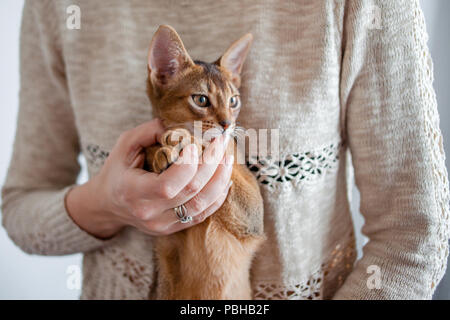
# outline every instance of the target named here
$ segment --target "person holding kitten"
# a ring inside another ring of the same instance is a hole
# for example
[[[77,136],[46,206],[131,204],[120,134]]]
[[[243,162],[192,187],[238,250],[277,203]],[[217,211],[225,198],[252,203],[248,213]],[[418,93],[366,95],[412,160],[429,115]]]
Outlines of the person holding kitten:
[[[84,253],[82,299],[148,299],[157,286],[166,285],[164,293],[170,292],[174,282],[157,276],[162,270],[182,281],[187,298],[235,298],[227,293],[243,293],[237,297],[257,299],[430,299],[445,271],[450,227],[449,190],[423,16],[418,1],[368,1],[364,0],[275,2],[267,0],[244,4],[240,1],[185,1],[179,4],[162,0],[125,2],[76,1],[82,12],[80,30],[67,30],[65,12],[71,1],[25,1],[21,38],[21,84],[19,118],[12,159],[2,194],[2,222],[12,240],[27,253],[49,255]],[[279,155],[265,155],[237,169],[233,157],[227,153],[233,143],[229,136],[239,115],[239,126],[258,130],[279,129]],[[178,159],[171,159],[165,138],[179,123],[201,119],[224,132],[203,149],[194,142],[184,145]],[[208,262],[216,266],[227,263],[244,272],[225,274],[221,267],[207,270],[211,276],[228,278],[228,286],[203,289],[207,284],[171,268],[181,261],[190,261],[189,266],[206,265],[204,259],[194,259],[197,249],[214,258],[232,248],[242,248],[240,258]],[[361,211],[365,218],[363,232],[369,239],[361,259],[356,261],[354,231],[349,205],[353,174],[361,196]],[[90,179],[85,184],[76,185],[79,153],[86,157]],[[375,4],[382,15],[382,27],[375,30],[368,25]],[[380,280],[371,286],[368,270],[379,270]],[[189,259],[181,260],[179,248],[190,243]],[[157,244],[163,239],[177,242],[167,250]],[[221,234],[220,241],[210,243],[211,234]],[[188,297],[189,292],[208,292],[203,295]],[[210,154],[212,163],[198,162]],[[167,293],[158,298],[178,298]],[[163,268],[158,262],[172,261]]]

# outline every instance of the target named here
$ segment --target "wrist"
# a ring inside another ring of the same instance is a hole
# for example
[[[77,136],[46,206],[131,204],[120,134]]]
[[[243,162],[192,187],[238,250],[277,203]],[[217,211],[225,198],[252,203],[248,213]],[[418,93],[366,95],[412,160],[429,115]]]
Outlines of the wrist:
[[[79,185],[71,189],[66,196],[66,207],[69,215],[72,219],[80,228],[94,236],[103,239],[112,237],[121,230],[124,226],[114,214],[105,209],[102,205],[103,201],[99,193],[101,191],[96,187],[95,178],[82,185]]]

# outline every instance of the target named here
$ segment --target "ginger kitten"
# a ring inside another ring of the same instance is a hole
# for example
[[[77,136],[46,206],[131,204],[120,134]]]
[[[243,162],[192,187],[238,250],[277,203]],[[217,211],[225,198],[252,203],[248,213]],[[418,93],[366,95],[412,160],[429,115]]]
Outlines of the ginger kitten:
[[[237,164],[235,160],[231,177],[233,184],[222,207],[202,223],[171,235],[156,238],[155,249],[157,264],[157,282],[151,298],[162,299],[252,299],[249,272],[252,258],[264,239],[263,228],[263,202],[257,182],[245,165]],[[162,138],[161,144],[147,148],[147,165],[151,171],[160,173],[176,160],[172,152],[174,148],[183,148],[172,143],[171,136],[188,135],[194,121],[203,121],[204,129],[215,127],[222,129],[233,128],[241,106],[239,97],[240,73],[252,41],[252,34],[247,34],[232,44],[222,57],[213,63],[208,63],[192,60],[175,30],[169,26],[160,26],[151,42],[148,61],[149,74],[148,81],[148,94],[153,107],[154,116],[162,119],[168,130]],[[233,151],[235,144],[233,140],[229,142],[228,151]],[[188,142],[196,142],[189,137]]]

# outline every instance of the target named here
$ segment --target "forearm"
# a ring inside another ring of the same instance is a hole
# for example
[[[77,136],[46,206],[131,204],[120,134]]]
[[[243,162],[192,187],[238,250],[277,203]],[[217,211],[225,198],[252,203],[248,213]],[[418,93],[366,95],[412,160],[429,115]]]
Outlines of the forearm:
[[[116,216],[106,210],[102,207],[100,198],[98,193],[100,190],[96,188],[95,181],[91,180],[84,184],[76,186],[69,191],[65,200],[68,213],[74,222],[82,229],[94,236],[99,238],[106,239],[112,237],[123,228],[124,224],[117,219]]]
[[[2,213],[2,222],[5,229],[12,240],[24,251],[31,254],[52,255],[57,255],[70,254],[89,251],[103,246],[105,242],[95,238],[78,227],[68,215],[64,206],[64,198],[70,187],[59,189],[30,190],[14,188],[7,185],[3,190]]]

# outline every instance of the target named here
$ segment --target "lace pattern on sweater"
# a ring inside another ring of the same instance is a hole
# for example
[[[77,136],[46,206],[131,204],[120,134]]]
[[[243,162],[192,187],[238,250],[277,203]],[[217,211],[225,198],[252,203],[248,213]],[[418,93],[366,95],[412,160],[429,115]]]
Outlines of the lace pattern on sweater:
[[[415,43],[415,49],[420,61],[421,68],[416,68],[416,75],[419,83],[420,97],[424,106],[424,129],[430,143],[429,148],[431,152],[432,172],[435,196],[438,213],[438,222],[434,233],[439,239],[435,242],[436,248],[435,247],[434,269],[431,280],[430,289],[432,291],[444,274],[446,267],[448,252],[448,242],[450,235],[450,221],[449,204],[450,200],[447,173],[445,165],[445,157],[443,145],[442,135],[439,128],[439,117],[437,109],[437,102],[434,90],[432,85],[433,81],[433,66],[430,54],[427,46],[428,36],[426,32],[424,16],[418,1],[415,1],[413,36]]]
[[[130,282],[133,286],[135,288],[146,293],[153,281],[153,277],[152,268],[149,268],[148,265],[144,264],[133,258],[128,254],[124,251],[117,249],[113,247],[109,247],[98,250],[98,254],[106,257],[111,261],[111,265],[115,271]]]
[[[341,148],[341,143],[337,142],[301,153],[283,155],[277,160],[273,160],[270,156],[262,158],[252,157],[250,162],[247,165],[256,177],[259,183],[270,191],[280,190],[286,188],[288,182],[297,187],[304,184],[313,183],[324,177],[326,173],[336,170],[339,158],[339,152]]]
[[[273,160],[270,156],[266,157],[252,157],[247,165],[256,177],[259,183],[271,191],[283,189],[287,186],[284,182],[290,182],[295,186],[299,186],[303,184],[313,183],[324,177],[327,172],[331,172],[336,170],[339,159],[339,155],[342,145],[339,141],[306,152],[283,155],[279,160]],[[88,144],[85,148],[85,155],[88,163],[96,167],[102,166],[109,155],[109,153],[96,144]]]
[[[93,144],[89,144],[83,149],[85,150],[84,154],[88,163],[93,166],[95,167],[102,166],[109,155],[109,152],[106,151],[102,149],[99,145]]]
[[[351,232],[347,240],[343,242],[336,244],[326,261],[314,272],[301,282],[284,282],[262,281],[257,281],[253,286],[255,300],[315,300],[330,299],[337,289],[341,286],[352,269],[356,257],[355,240],[353,232]],[[326,283],[327,292],[324,292],[324,283]]]

